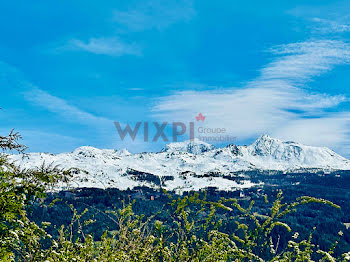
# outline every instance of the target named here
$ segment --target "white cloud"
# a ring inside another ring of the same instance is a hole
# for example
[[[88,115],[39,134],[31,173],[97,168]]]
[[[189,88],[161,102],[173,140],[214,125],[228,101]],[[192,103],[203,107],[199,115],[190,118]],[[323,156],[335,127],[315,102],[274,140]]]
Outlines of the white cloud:
[[[125,11],[115,10],[113,20],[118,23],[126,26],[130,30],[137,31],[141,31],[147,29],[155,28],[159,30],[163,29],[173,24],[177,23],[181,21],[188,21],[193,17],[195,13],[192,1],[190,0],[172,1],[150,0],[148,1],[142,1],[135,7],[133,7]]]
[[[129,44],[124,42],[116,37],[107,37],[103,38],[91,38],[87,41],[77,40],[79,39],[74,39],[70,40],[67,44],[65,44],[57,49],[55,50],[79,50],[101,55],[117,56],[130,55],[141,55],[141,51],[139,47],[134,43]]]
[[[243,138],[247,138],[269,132],[275,128],[297,119],[300,117],[300,113],[294,113],[295,110],[301,111],[304,116],[308,115],[312,112],[317,112],[321,109],[331,107],[338,104],[343,101],[343,98],[329,97],[325,95],[314,95],[310,97],[305,93],[300,90],[286,90],[275,88],[245,88],[221,93],[213,92],[195,92],[193,91],[181,92],[171,96],[160,99],[159,104],[153,108],[154,116],[163,119],[168,119],[187,122],[194,120],[194,116],[201,112],[207,117],[205,125],[213,127],[224,127],[233,135]]]
[[[34,86],[31,82],[26,79],[22,72],[4,62],[0,61],[0,84],[4,90],[11,90],[13,94],[19,95],[17,94],[23,95],[24,99],[51,112],[59,115],[65,119],[75,122],[92,125],[104,124],[109,123],[110,125],[113,121],[103,117],[97,116],[93,114],[80,109],[61,98],[54,96],[47,92],[39,88]],[[11,95],[9,92],[7,95]]]
[[[67,141],[76,146],[80,141],[80,145],[92,144],[97,142],[104,147],[111,147],[117,149],[127,148],[131,152],[137,152],[148,151],[156,146],[144,141],[141,133],[133,140],[129,137],[127,137],[123,140],[121,140],[114,125],[114,120],[92,114],[72,105],[65,100],[52,95],[38,88],[33,88],[24,92],[25,99],[36,105],[41,107],[48,111],[57,115],[66,120],[71,122],[89,126],[89,141],[86,141],[87,138],[75,141],[70,140],[64,141],[62,145],[54,146],[55,141],[60,141],[64,139],[64,136],[54,135],[51,138],[47,135],[43,135],[39,132],[25,133],[30,140],[29,145],[34,145],[34,149],[38,147],[37,142],[42,137],[46,144],[38,148],[54,148],[50,151],[62,151],[63,145],[67,145]],[[125,123],[121,123],[122,126],[125,126]],[[34,138],[37,133],[38,137]],[[94,136],[92,140],[91,135]],[[91,141],[95,139],[98,141]]]
[[[321,118],[301,118],[290,121],[280,127],[273,130],[271,134],[282,139],[292,140],[311,145],[320,145],[330,147],[340,153],[349,155],[350,143],[349,131],[350,125],[350,112],[345,112],[343,113],[333,113]]]
[[[112,120],[107,119],[103,117],[98,117],[90,113],[84,111],[68,103],[64,100],[60,98],[54,96],[38,88],[33,88],[23,93],[24,95],[25,99],[33,103],[38,106],[42,107],[51,112],[59,115],[67,120],[84,124],[93,125],[97,127],[101,125],[112,124]]]
[[[121,140],[114,125],[114,120],[92,114],[72,105],[67,101],[52,95],[38,88],[33,88],[24,92],[25,99],[37,106],[39,106],[50,112],[55,114],[67,121],[84,125],[89,126],[89,130],[85,133],[89,133],[88,137],[83,137],[79,140],[66,139],[65,137],[57,134],[47,135],[38,131],[28,132],[22,133],[30,143],[26,143],[32,147],[30,148],[38,148],[42,151],[44,147],[48,151],[63,152],[63,148],[67,148],[69,144],[73,147],[98,143],[104,147],[111,147],[117,149],[127,148],[131,152],[138,152],[151,150],[150,149],[155,146],[143,141],[142,134],[139,134],[133,142],[130,137],[127,137],[123,140]],[[44,142],[41,147],[37,144],[41,137]],[[60,145],[54,145],[59,141]],[[122,127],[126,125],[121,122]]]
[[[264,133],[269,133],[285,139],[294,139],[308,144],[325,145],[336,148],[350,140],[350,135],[346,128],[350,113],[327,113],[327,109],[333,109],[341,103],[349,100],[342,94],[334,96],[325,94],[310,93],[304,85],[318,76],[333,69],[337,65],[350,63],[350,45],[340,41],[321,41],[315,40],[278,46],[270,50],[276,57],[262,69],[259,77],[249,82],[242,88],[234,88],[224,91],[204,91],[178,92],[170,96],[160,98],[153,108],[154,116],[163,119],[170,119],[188,121],[194,121],[194,116],[200,112],[207,116],[205,125],[211,127],[225,127],[230,134],[242,139],[252,138]]]
[[[340,21],[337,21],[326,19],[316,17],[311,20],[316,23],[318,23],[317,24],[314,30],[323,33],[342,33],[349,32],[350,30],[350,26],[348,23],[344,23]]]
[[[188,21],[195,15],[192,0],[169,1],[153,0],[139,2],[136,6],[134,5],[128,9],[123,11],[114,9],[112,21],[118,24],[118,31],[121,25],[124,25],[128,31],[141,31],[154,28],[161,30],[173,24],[183,21]],[[124,41],[124,40],[117,36],[109,36],[107,37],[94,37],[86,40],[78,39],[72,39],[63,43],[55,44],[54,52],[71,51],[83,51],[101,55],[116,56],[133,55],[138,56],[142,55],[142,51],[140,47],[137,43]]]
[[[312,78],[330,70],[336,65],[350,63],[350,45],[341,41],[327,40],[315,40],[304,42],[294,43],[285,45],[281,45],[271,49],[272,53],[279,56],[275,60],[263,68],[261,73],[261,78],[256,80],[255,81],[268,80],[272,80],[276,79],[280,80],[284,80],[288,82],[293,82],[293,84],[303,83],[312,79]]]

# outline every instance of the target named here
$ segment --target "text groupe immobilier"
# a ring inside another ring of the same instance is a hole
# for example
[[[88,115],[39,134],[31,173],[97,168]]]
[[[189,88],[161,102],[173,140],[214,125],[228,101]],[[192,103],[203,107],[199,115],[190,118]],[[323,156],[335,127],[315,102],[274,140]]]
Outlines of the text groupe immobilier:
[[[221,134],[226,133],[226,129],[224,128],[214,128],[202,127],[198,127],[197,131],[199,132],[197,133],[204,134]]]

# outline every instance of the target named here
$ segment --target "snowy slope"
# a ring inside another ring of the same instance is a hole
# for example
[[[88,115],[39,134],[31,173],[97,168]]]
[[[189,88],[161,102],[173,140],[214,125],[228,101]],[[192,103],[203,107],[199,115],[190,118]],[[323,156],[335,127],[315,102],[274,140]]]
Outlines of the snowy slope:
[[[193,141],[177,142],[171,143],[165,146],[165,148],[161,151],[164,152],[186,152],[198,155],[202,153],[210,151],[216,148],[212,145],[198,140],[196,137]]]
[[[136,186],[146,186],[154,188],[164,187],[168,190],[175,190],[180,192],[210,187],[216,187],[221,190],[234,190],[238,188],[251,187],[253,184],[246,180],[241,179],[233,172],[255,170],[279,170],[284,171],[304,168],[333,169],[350,169],[350,161],[337,154],[328,148],[307,146],[292,142],[286,142],[263,135],[252,144],[248,146],[240,146],[232,145],[222,148],[218,148],[198,140],[183,142],[172,143],[166,146],[160,153],[149,153],[131,154],[125,150],[103,150],[91,147],[81,147],[70,153],[64,153],[55,155],[42,153],[31,153],[24,157],[19,155],[11,155],[10,159],[23,168],[34,168],[46,164],[53,164],[65,169],[73,167],[86,171],[76,175],[71,185],[75,187],[97,187],[101,188],[112,187],[123,189],[132,188]]]
[[[316,147],[303,145],[292,141],[282,141],[278,139],[272,138],[267,135],[263,135],[252,144],[248,146],[239,146],[231,145],[222,150],[224,156],[230,155],[230,158],[248,162],[257,169],[268,170],[290,170],[302,168],[338,169],[343,169],[347,170],[350,169],[350,161],[347,159],[337,154],[333,151],[325,147]],[[220,157],[220,153],[216,158]]]

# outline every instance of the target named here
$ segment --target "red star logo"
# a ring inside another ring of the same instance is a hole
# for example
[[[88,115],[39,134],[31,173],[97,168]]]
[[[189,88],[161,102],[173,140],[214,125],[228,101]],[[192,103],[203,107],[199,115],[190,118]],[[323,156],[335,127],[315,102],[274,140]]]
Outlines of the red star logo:
[[[201,114],[203,113],[199,113],[198,116],[195,117],[197,122],[200,121],[204,122],[204,121],[206,117]]]

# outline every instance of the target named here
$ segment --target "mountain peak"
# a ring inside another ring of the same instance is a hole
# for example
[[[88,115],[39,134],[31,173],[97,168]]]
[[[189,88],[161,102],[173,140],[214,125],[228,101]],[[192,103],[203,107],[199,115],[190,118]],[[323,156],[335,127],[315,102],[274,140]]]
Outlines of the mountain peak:
[[[257,138],[255,142],[260,141],[275,141],[282,142],[282,141],[276,138],[274,138],[267,134],[265,134],[261,135],[261,136]]]
[[[96,154],[102,151],[100,150],[102,149],[98,149],[94,147],[90,146],[82,146],[77,148],[72,152],[72,153],[76,155],[78,155],[91,156]]]
[[[125,148],[120,150],[106,149],[100,149],[90,146],[82,146],[80,147],[79,147],[72,152],[72,154],[81,156],[86,157],[95,157],[98,155],[106,155],[123,156],[127,156],[132,154],[126,149]]]
[[[194,154],[200,154],[214,149],[216,147],[212,145],[195,138],[196,139],[191,140],[187,140],[183,142],[176,142],[168,144],[163,148],[162,152],[176,152],[174,151],[181,152],[186,152]]]
[[[318,147],[305,145],[291,141],[284,141],[265,135],[261,135],[254,143],[247,147],[249,154],[257,159],[265,161],[267,166],[271,165],[273,162],[277,162],[287,164],[293,168],[302,167],[322,167],[327,166],[331,167],[340,166],[344,163],[349,164],[348,160],[326,147]]]
[[[253,156],[254,155],[268,155],[272,154],[274,150],[280,146],[283,142],[281,140],[273,138],[266,134],[265,134],[261,136],[250,146],[251,148]]]

